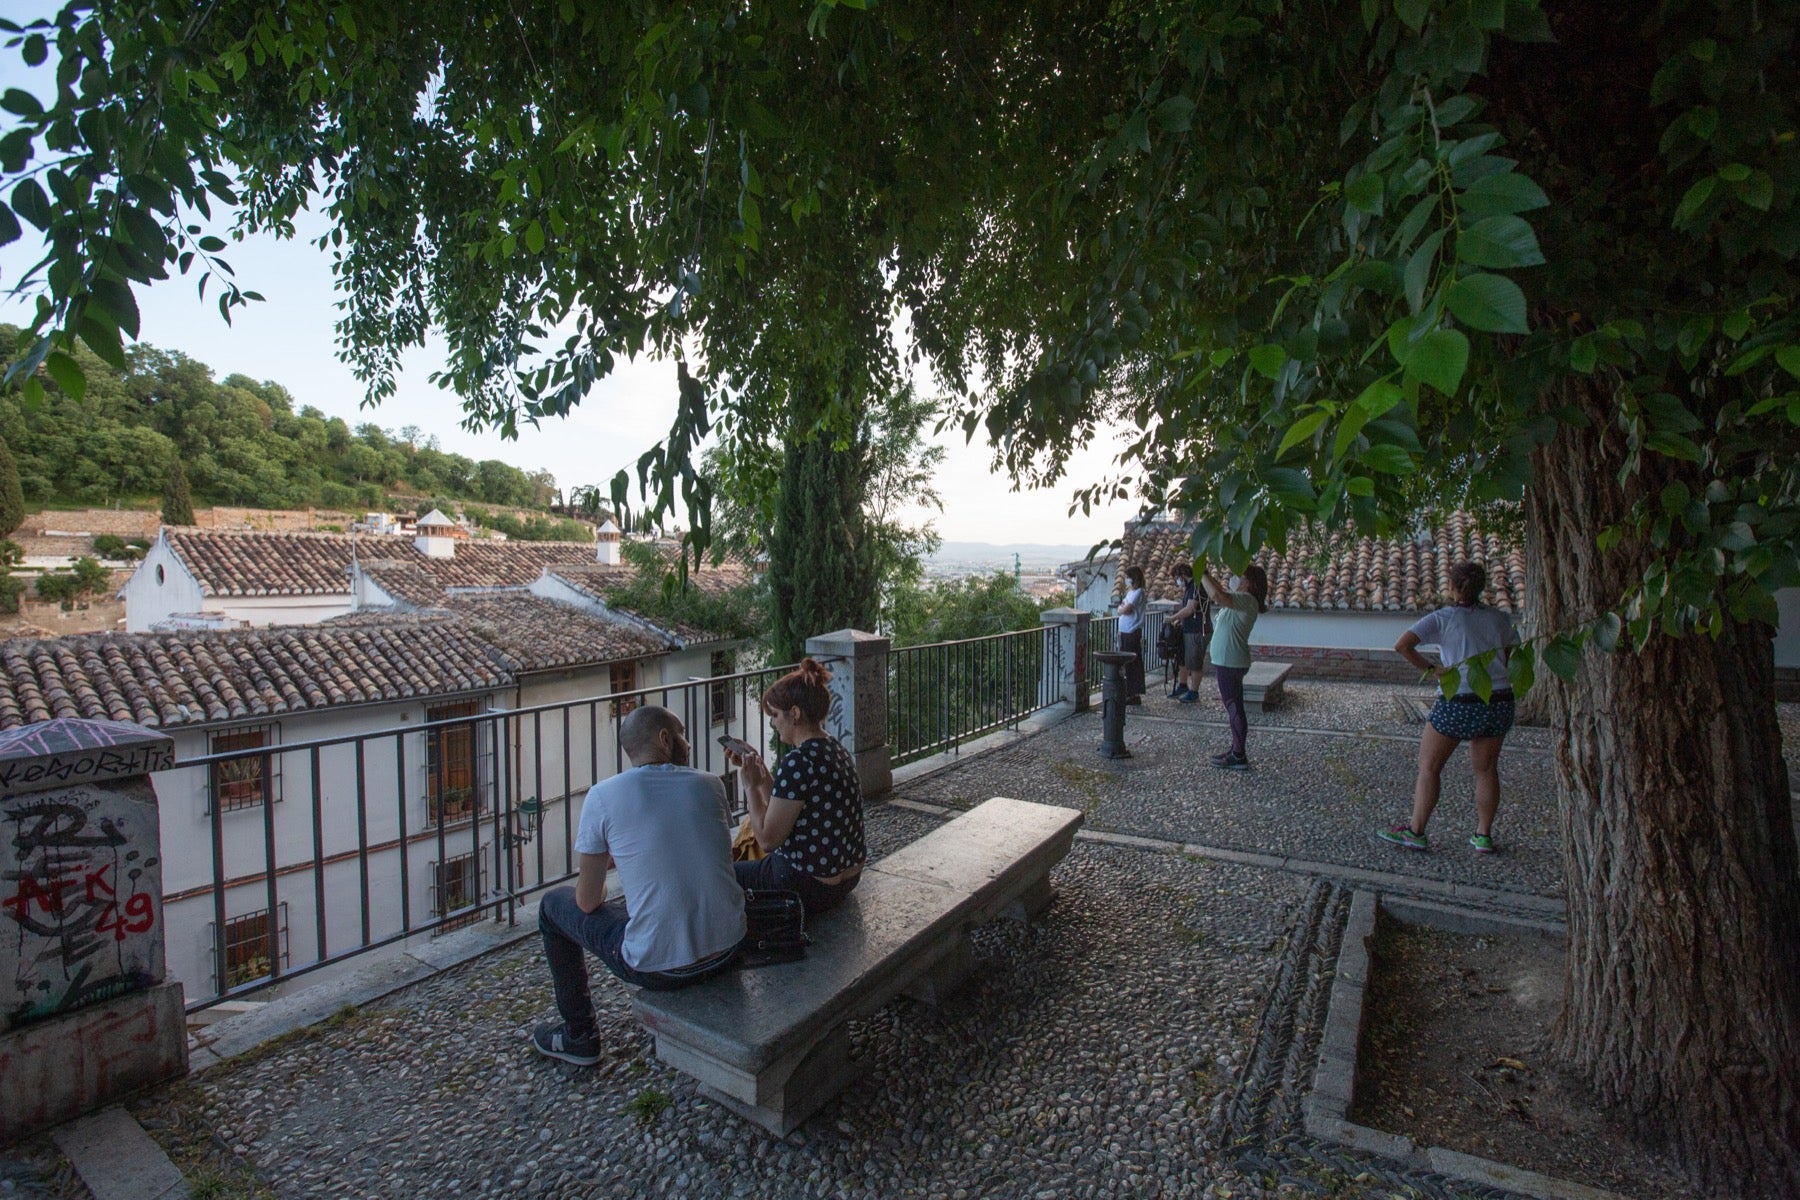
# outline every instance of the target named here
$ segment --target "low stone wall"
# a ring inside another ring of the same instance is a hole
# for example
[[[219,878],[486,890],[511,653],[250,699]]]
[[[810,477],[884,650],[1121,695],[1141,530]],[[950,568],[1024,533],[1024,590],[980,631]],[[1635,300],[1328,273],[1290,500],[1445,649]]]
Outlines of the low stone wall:
[[[1281,646],[1253,646],[1252,653],[1256,661],[1290,663],[1293,668],[1289,681],[1305,678],[1343,679],[1412,684],[1419,683],[1419,671],[1392,651]]]
[[[160,513],[153,510],[91,509],[81,510],[50,510],[28,515],[12,540],[23,542],[24,538],[42,536],[46,530],[87,533],[91,535],[110,534],[124,538],[155,538],[160,528]]]
[[[298,510],[269,510],[233,507],[217,507],[195,511],[196,526],[224,530],[253,530],[275,532],[304,532],[316,530],[325,525],[334,525],[345,529],[352,521],[361,519],[361,515],[335,510],[310,509]]]

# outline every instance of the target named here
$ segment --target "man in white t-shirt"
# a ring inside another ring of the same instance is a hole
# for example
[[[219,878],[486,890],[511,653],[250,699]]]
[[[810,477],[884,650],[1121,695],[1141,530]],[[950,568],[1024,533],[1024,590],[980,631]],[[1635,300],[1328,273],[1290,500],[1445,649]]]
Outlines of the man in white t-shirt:
[[[633,768],[591,787],[585,798],[575,843],[580,868],[575,886],[552,889],[541,901],[539,920],[561,1023],[540,1025],[533,1033],[534,1047],[544,1055],[578,1065],[594,1065],[601,1053],[584,952],[591,951],[622,981],[653,990],[670,990],[698,982],[729,966],[745,933],[744,898],[731,861],[728,804],[720,778],[688,767],[690,749],[681,720],[665,708],[644,705],[627,716],[620,726],[621,745]],[[616,866],[624,896],[607,901],[607,871]]]

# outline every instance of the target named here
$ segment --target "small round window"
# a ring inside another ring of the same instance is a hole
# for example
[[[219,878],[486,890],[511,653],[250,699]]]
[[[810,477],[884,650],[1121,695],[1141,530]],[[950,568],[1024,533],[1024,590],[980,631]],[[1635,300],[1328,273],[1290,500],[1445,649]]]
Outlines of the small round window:
[[[165,582],[165,571],[163,565],[157,565],[155,572],[156,583],[160,586]]]

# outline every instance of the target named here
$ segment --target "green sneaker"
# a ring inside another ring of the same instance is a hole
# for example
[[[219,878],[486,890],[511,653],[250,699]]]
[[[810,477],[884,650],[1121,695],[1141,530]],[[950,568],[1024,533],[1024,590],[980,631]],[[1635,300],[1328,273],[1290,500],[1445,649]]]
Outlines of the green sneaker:
[[[1383,840],[1408,849],[1419,851],[1429,851],[1428,836],[1413,832],[1409,825],[1403,824],[1379,831],[1376,836]]]
[[[1468,839],[1471,847],[1478,853],[1486,854],[1495,852],[1496,848],[1490,835],[1476,833]]]

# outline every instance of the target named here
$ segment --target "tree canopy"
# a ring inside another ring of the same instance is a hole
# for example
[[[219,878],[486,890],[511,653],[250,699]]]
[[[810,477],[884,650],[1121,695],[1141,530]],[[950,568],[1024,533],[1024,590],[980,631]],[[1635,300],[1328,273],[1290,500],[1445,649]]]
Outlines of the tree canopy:
[[[345,302],[341,347],[380,399],[403,348],[440,329],[467,420],[502,428],[567,412],[621,357],[652,350],[682,359],[682,402],[668,441],[639,464],[660,508],[709,500],[694,450],[705,435],[849,446],[911,358],[925,362],[1018,479],[1057,480],[1066,452],[1111,417],[1140,429],[1116,477],[1090,486],[1197,516],[1196,551],[1235,564],[1308,522],[1394,532],[1435,506],[1524,504],[1539,652],[1514,656],[1515,685],[1553,668],[1570,861],[1571,993],[1557,1043],[1600,1094],[1673,1147],[1714,1192],[1777,1195],[1800,1189],[1800,899],[1787,779],[1769,695],[1774,591],[1800,582],[1800,327],[1794,261],[1800,250],[1800,67],[1793,6],[1757,0],[1670,0],[1632,15],[1593,0],[1542,8],[1531,0],[1212,0],[1202,3],[942,4],[824,0],[809,6],[559,0],[524,11],[450,0],[416,11],[359,0],[79,0],[12,39],[27,64],[54,61],[55,95],[4,94],[2,240],[28,221],[47,239],[32,341],[12,372],[31,398],[48,378],[78,396],[85,382],[75,339],[122,368],[142,285],[181,272],[214,287],[223,315],[254,298],[229,276],[215,219],[281,235],[303,205],[322,205]]]

